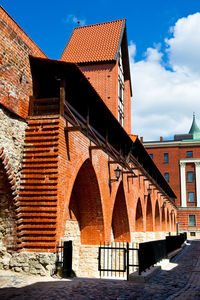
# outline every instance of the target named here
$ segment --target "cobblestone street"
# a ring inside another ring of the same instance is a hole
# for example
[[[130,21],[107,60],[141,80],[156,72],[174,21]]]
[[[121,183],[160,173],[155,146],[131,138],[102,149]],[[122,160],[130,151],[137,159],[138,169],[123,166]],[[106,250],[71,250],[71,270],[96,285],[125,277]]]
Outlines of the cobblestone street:
[[[194,241],[187,244],[183,250],[167,265],[146,283],[136,283],[120,280],[86,279],[76,278],[71,280],[65,279],[60,280],[49,277],[49,278],[30,277],[9,272],[0,273],[0,300],[13,299],[20,300],[37,299],[42,300],[47,299],[51,300],[62,299],[116,299],[120,300],[127,299],[168,299],[191,300],[200,299],[200,259],[199,255],[200,251],[200,241]]]

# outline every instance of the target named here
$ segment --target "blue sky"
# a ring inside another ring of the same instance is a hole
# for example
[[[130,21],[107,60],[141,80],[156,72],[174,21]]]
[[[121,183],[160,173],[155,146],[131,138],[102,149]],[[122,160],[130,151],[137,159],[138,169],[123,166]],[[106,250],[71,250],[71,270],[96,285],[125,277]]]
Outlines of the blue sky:
[[[117,19],[126,18],[127,22],[128,40],[132,40],[137,46],[137,60],[141,59],[147,47],[152,47],[154,43],[158,43],[163,42],[163,39],[170,34],[169,29],[179,18],[197,12],[200,7],[200,0],[156,0],[118,1],[100,0],[94,1],[88,0],[84,1],[76,0],[74,1],[62,0],[1,0],[0,3],[25,31],[50,58],[58,59],[59,58],[66,43],[73,29],[77,24],[73,22],[73,17],[78,17],[86,25],[98,23]]]
[[[77,26],[77,16],[83,26],[123,18],[127,18],[127,29],[133,89],[132,110],[132,132],[144,137],[144,140],[157,140],[161,136],[168,138],[177,133],[187,133],[191,125],[193,112],[196,112],[197,124],[200,118],[200,14],[200,0],[155,0],[119,1],[99,0],[93,1],[43,0],[0,0],[1,4],[13,18],[47,55],[49,57],[55,59],[59,58],[72,32],[73,28]]]

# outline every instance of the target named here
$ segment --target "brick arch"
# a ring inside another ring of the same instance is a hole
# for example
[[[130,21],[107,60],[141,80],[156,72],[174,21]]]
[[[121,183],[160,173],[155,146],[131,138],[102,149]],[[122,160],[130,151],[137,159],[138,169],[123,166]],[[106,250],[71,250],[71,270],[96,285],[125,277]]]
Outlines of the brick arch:
[[[162,227],[162,231],[166,231],[166,222],[165,213],[165,209],[163,206],[161,211],[162,215],[161,218],[162,222],[161,220]]]
[[[135,231],[138,232],[142,232],[144,229],[144,224],[143,215],[141,201],[139,197],[138,199],[136,208],[135,221]]]
[[[173,231],[176,231],[176,216],[174,212],[173,217]]]
[[[97,177],[90,159],[87,159],[83,164],[78,172],[77,176],[75,180],[70,199],[69,204],[69,212],[70,220],[74,220],[78,221],[80,232],[81,244],[93,245],[98,244],[102,241],[104,241],[104,227],[103,212],[102,208],[101,197]]]
[[[130,230],[128,216],[127,208],[123,184],[122,180],[118,188],[114,204],[113,212],[112,217],[112,229],[114,240],[117,242],[126,242],[130,241]]]
[[[169,209],[167,209],[167,230],[169,233],[170,229],[170,220]]]
[[[149,195],[147,199],[146,210],[146,231],[153,231],[153,220],[152,205],[150,196]]]
[[[155,210],[155,231],[160,231],[160,226],[161,228],[160,223],[160,211],[159,207],[158,200],[156,201]]]

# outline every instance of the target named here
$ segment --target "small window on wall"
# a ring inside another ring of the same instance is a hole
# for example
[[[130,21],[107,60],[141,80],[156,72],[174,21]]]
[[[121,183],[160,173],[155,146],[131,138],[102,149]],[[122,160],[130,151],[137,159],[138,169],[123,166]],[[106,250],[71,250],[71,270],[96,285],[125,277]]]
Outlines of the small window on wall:
[[[190,236],[196,236],[196,232],[190,232]]]
[[[194,178],[194,174],[191,170],[190,172],[187,172],[187,182],[193,182]]]
[[[167,182],[169,182],[169,173],[164,173],[164,176]]]
[[[168,153],[164,153],[164,162],[167,163],[168,163],[169,160]]]
[[[196,225],[196,215],[189,215],[188,225],[191,226],[195,227]]]
[[[188,202],[194,202],[194,192],[188,192]]]
[[[187,157],[193,157],[193,151],[187,151]]]
[[[151,158],[152,160],[153,158],[153,154],[149,154]]]

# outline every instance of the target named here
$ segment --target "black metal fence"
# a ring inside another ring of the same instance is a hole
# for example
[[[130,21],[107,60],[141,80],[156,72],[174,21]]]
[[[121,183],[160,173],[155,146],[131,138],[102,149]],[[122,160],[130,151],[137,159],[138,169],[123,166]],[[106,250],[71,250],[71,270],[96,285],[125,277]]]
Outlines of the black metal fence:
[[[98,269],[100,273],[100,277],[125,277],[128,279],[130,273],[134,271],[139,268],[138,261],[138,244],[136,243],[121,243],[114,242],[110,244],[100,244],[98,256]]]
[[[164,258],[171,252],[181,247],[181,246],[187,238],[187,234],[186,233],[182,233],[182,234],[175,236],[169,236],[164,240],[159,240],[150,242],[142,243],[139,244],[138,256],[139,266],[139,274],[146,270]]]
[[[166,257],[166,240],[157,240],[159,241],[154,241],[150,242],[140,243],[139,246],[138,258],[139,262],[139,274],[152,266]]]
[[[187,240],[187,233],[181,233],[180,235],[176,236],[170,236],[166,237],[166,250],[167,254],[168,254],[173,251],[181,247],[181,245],[185,242],[183,241]]]

